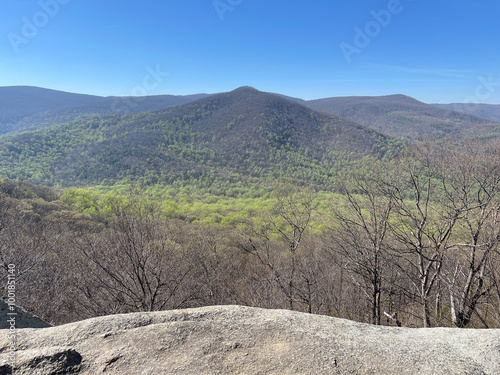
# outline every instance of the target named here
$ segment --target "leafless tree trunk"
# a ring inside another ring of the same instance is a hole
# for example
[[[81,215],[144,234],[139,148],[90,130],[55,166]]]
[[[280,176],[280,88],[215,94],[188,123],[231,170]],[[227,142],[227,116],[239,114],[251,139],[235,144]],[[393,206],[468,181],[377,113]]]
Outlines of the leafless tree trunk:
[[[337,187],[344,196],[345,200],[334,205],[334,227],[332,231],[332,237],[333,243],[332,250],[340,254],[345,261],[344,266],[351,272],[361,277],[366,284],[370,286],[371,291],[366,293],[371,302],[371,319],[373,324],[381,325],[381,296],[383,288],[384,271],[387,265],[385,250],[387,249],[386,238],[388,231],[388,223],[393,205],[393,196],[386,193],[385,188],[380,179],[381,174],[384,170],[380,163],[373,161],[364,161],[353,167],[351,171],[337,177]]]
[[[288,278],[288,290],[287,294],[289,302],[289,309],[293,311],[294,307],[295,282],[297,267],[297,249],[298,249],[305,231],[309,225],[313,210],[314,194],[310,189],[298,189],[291,185],[282,185],[276,190],[277,202],[272,210],[269,222],[274,230],[281,235],[282,239],[287,245],[289,250],[290,266],[290,272]]]
[[[440,171],[432,161],[433,149],[428,145],[424,145],[409,150],[405,157],[398,159],[393,167],[392,178],[387,180],[394,205],[395,220],[390,222],[390,231],[398,245],[393,249],[398,258],[397,264],[408,277],[418,292],[422,309],[421,313],[424,327],[431,327],[431,294],[440,275],[444,257],[450,246],[449,241],[460,214],[461,210],[444,210],[437,200],[437,195],[441,187],[438,179]]]
[[[470,322],[480,300],[489,293],[494,284],[487,279],[487,265],[498,246],[500,239],[500,149],[498,144],[488,145],[473,143],[444,148],[438,160],[447,173],[443,178],[443,184],[445,195],[445,203],[453,209],[461,212],[454,245],[455,254],[450,255],[455,263],[454,272],[449,272],[447,278],[450,293],[451,315],[452,322],[458,327],[466,327]]]
[[[197,297],[195,291],[184,287],[193,267],[180,247],[170,239],[168,229],[158,218],[140,213],[131,214],[124,212],[117,220],[112,230],[101,233],[87,236],[75,242],[75,246],[81,255],[79,265],[86,275],[78,281],[79,288],[87,303],[85,307],[95,314],[124,312],[161,310],[165,308],[180,308]]]
[[[288,308],[293,311],[296,300],[297,287],[296,283],[298,270],[297,257],[297,251],[301,243],[304,234],[309,225],[313,211],[314,195],[310,189],[300,189],[290,185],[280,185],[275,192],[278,201],[272,208],[266,224],[257,230],[252,230],[257,240],[250,238],[246,240],[239,241],[239,247],[247,253],[256,256],[260,263],[268,268],[271,272],[275,281],[286,297]],[[277,239],[273,240],[273,236],[278,235],[288,251],[280,253]]]

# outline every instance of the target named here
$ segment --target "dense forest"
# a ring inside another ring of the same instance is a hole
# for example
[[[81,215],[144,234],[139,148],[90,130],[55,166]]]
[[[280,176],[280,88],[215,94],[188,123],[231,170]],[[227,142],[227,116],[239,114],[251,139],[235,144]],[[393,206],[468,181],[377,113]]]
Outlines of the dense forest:
[[[191,184],[115,185],[111,188],[93,187],[62,187],[52,188],[4,179],[0,182],[0,254],[2,261],[2,277],[5,282],[9,264],[16,264],[18,304],[50,322],[58,324],[106,314],[228,304],[290,309],[351,319],[364,322],[415,327],[445,326],[468,327],[500,327],[500,225],[500,146],[497,142],[429,142],[411,146],[391,157],[375,154],[354,158],[338,168],[328,187],[293,173],[285,173],[281,179],[263,179],[261,184],[234,184],[234,194],[222,194]],[[91,123],[76,137],[60,144],[71,145],[83,136],[98,138],[107,133],[103,123],[115,121],[111,118],[101,120],[93,133]],[[292,146],[273,138],[269,141],[279,150]],[[50,146],[41,138],[36,138],[42,150]],[[69,132],[58,131],[61,137]]]
[[[494,115],[495,106],[491,106],[491,110],[477,111],[472,112],[470,106],[466,105],[457,106],[437,105],[430,105],[404,95],[390,95],[374,97],[336,97],[313,100],[306,103],[312,109],[346,118],[393,137],[401,137],[406,139],[423,141],[428,137],[438,138],[449,137],[458,138],[469,137],[498,138],[500,134],[499,118]]]
[[[107,98],[77,95],[32,88],[5,89],[0,93],[13,103],[1,113],[18,115],[14,128],[5,127],[0,139],[0,252],[4,282],[12,265],[17,269],[16,292],[18,305],[54,324],[107,314],[229,304],[289,309],[347,318],[363,322],[407,326],[500,327],[500,226],[500,146],[496,135],[500,124],[425,104],[405,96],[330,98],[310,102],[242,87],[224,94],[135,98]],[[19,98],[28,93],[32,104],[19,112]],[[436,140],[421,141],[423,134],[433,134]]]
[[[12,179],[20,179],[53,186],[111,186],[135,183],[144,188],[159,185],[193,186],[224,195],[235,185],[258,185],[271,182],[286,176],[294,176],[297,182],[331,189],[334,175],[343,167],[362,156],[391,157],[399,152],[405,143],[368,129],[356,123],[339,117],[316,112],[305,106],[275,95],[244,87],[231,92],[210,96],[183,105],[170,107],[159,111],[81,119],[35,131],[9,134],[0,138],[0,175]]]

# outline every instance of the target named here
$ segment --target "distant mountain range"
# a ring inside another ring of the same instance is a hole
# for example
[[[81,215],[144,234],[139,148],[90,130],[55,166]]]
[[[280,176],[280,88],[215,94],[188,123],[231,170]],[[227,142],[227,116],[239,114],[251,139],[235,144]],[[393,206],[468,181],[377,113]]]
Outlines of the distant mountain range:
[[[337,97],[306,101],[302,99],[276,94],[284,98],[307,106],[314,110],[340,116],[393,137],[413,140],[434,137],[452,136],[457,137],[481,136],[486,138],[498,136],[500,117],[500,105],[439,104],[431,105],[403,95],[395,95],[372,97]],[[20,86],[16,87],[0,87],[0,134],[28,130],[34,130],[79,119],[109,115],[156,111],[173,106],[185,104],[211,95],[199,94],[181,96],[177,95],[165,95],[138,97],[104,97],[69,93],[35,87]]]
[[[164,95],[140,97],[105,97],[75,94],[33,87],[17,86],[15,87],[0,87],[0,134],[17,131],[34,130],[83,118],[95,117],[113,114],[119,114],[152,111],[156,111],[170,106],[184,104],[208,96],[208,94],[180,95]]]
[[[412,140],[422,140],[428,137],[441,138],[449,135],[456,138],[471,137],[498,137],[500,133],[500,123],[488,119],[475,116],[470,114],[423,103],[413,98],[403,95],[391,95],[375,97],[338,97],[313,100],[306,103],[310,108],[323,112],[337,115],[346,118],[393,137],[400,137]]]
[[[448,110],[468,113],[472,115],[494,121],[500,122],[500,104],[492,105],[494,104],[468,103],[454,103],[450,104],[434,104],[434,105]]]
[[[15,86],[13,87],[0,87],[0,134],[21,130],[16,124],[24,118],[45,112],[73,106],[84,105],[98,102],[103,97],[70,93],[42,88],[25,86]]]
[[[143,184],[183,184],[220,187],[225,184],[243,184],[285,177],[325,186],[331,184],[337,171],[359,157],[397,154],[406,142],[432,137],[464,137],[497,138],[500,134],[500,123],[459,111],[454,111],[423,103],[403,95],[331,98],[308,101],[277,94],[261,92],[251,87],[242,87],[227,93],[180,96],[166,95],[135,98],[81,95],[30,87],[2,87],[0,91],[0,144],[0,176],[62,186],[104,184],[137,181]]]
[[[239,183],[290,176],[320,184],[327,184],[338,169],[355,158],[367,155],[379,156],[397,151],[397,147],[389,137],[346,119],[315,111],[301,104],[273,94],[264,93],[250,87],[242,87],[231,92],[212,95],[181,105],[173,106],[159,111],[86,118],[29,132],[7,134],[0,138],[0,175],[50,184],[76,185],[111,184],[121,181],[140,180],[145,183],[172,183],[182,181],[205,186],[223,182]]]

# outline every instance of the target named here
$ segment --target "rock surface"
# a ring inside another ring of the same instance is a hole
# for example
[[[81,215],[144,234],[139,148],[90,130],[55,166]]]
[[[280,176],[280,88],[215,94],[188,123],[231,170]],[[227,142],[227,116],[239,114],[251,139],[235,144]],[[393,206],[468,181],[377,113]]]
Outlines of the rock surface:
[[[149,313],[139,313],[101,317],[50,328],[17,330],[16,355],[16,366],[13,370],[8,364],[8,350],[10,343],[7,330],[0,331],[0,374],[138,374],[375,374],[500,374],[500,330],[467,330],[440,328],[422,329],[379,327],[328,317],[281,310],[273,310],[236,306],[214,306],[202,308]]]

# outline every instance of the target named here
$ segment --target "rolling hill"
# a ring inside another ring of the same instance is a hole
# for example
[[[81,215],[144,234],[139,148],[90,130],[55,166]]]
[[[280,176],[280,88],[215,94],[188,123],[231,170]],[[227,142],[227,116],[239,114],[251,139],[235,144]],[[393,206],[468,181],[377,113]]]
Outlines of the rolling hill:
[[[117,114],[122,114],[155,111],[172,106],[184,104],[194,100],[208,96],[208,94],[196,94],[184,96],[168,95],[137,97],[113,97],[105,98],[97,102],[76,106],[42,112],[24,118],[16,123],[16,131],[34,130],[75,120]]]
[[[460,138],[481,136],[485,138],[500,136],[500,123],[461,112],[453,111],[426,104],[405,95],[391,95],[375,97],[337,97],[306,101],[306,105],[315,110],[343,117],[359,123],[390,136],[415,140],[421,140],[427,137],[439,138],[449,136]]]
[[[0,87],[0,134],[4,134],[9,132],[18,130],[16,123],[26,117],[42,112],[59,109],[70,106],[83,105],[97,102],[104,98],[97,96],[69,93],[60,91],[28,86],[14,86],[10,87]]]
[[[390,139],[349,120],[317,112],[305,106],[273,94],[265,93],[249,87],[242,87],[231,92],[213,95],[178,106],[171,107],[158,111],[83,119],[35,131],[3,136],[0,140],[0,175],[13,179],[26,179],[47,184],[73,185],[112,184],[121,181],[138,181],[144,184],[167,183],[186,183],[205,186],[253,182],[289,176],[323,185],[331,183],[331,178],[339,168],[355,158],[367,155],[379,155],[396,150]]]
[[[493,121],[500,122],[500,104],[493,105],[495,104],[469,103],[470,104],[462,103],[454,103],[450,104],[434,104],[435,106],[452,111],[464,112],[465,113]]]
[[[486,138],[499,136],[500,127],[500,105],[477,105],[451,104],[429,105],[403,95],[394,95],[375,97],[337,97],[306,101],[302,99],[275,94],[283,98],[309,107],[314,110],[343,117],[393,137],[420,140],[428,136],[435,137],[451,136],[455,137],[480,136]],[[177,95],[164,95],[137,97],[104,97],[70,93],[34,87],[16,86],[14,87],[0,87],[0,134],[39,129],[76,120],[111,115],[156,111],[172,106],[180,105],[210,96],[209,94]]]
[[[104,97],[69,93],[35,87],[20,86],[18,87],[0,87],[0,134],[30,130],[34,130],[79,119],[122,113],[131,113],[151,111],[156,111],[171,106],[184,104],[194,100],[208,96],[208,94],[180,95],[164,95],[137,97]]]

